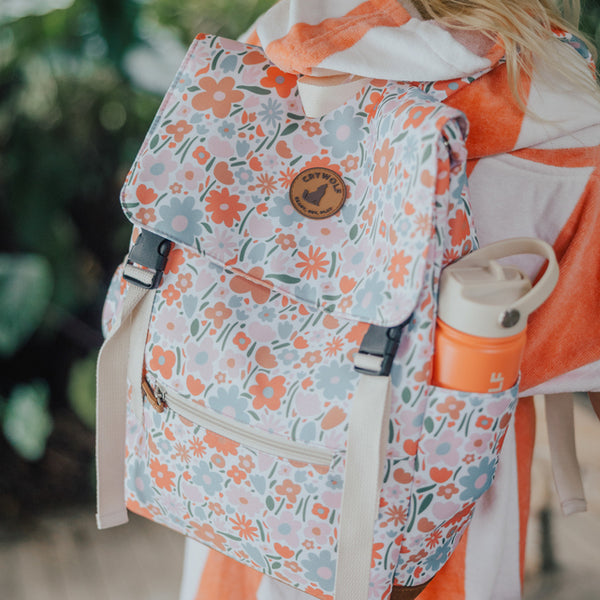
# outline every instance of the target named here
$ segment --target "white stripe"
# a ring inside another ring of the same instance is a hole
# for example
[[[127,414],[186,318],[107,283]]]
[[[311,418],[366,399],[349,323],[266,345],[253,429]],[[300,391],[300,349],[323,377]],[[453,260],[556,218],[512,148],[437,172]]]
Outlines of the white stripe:
[[[182,579],[179,596],[179,600],[195,600],[199,587],[203,571],[210,551],[208,547],[190,538],[186,538],[185,543],[185,550]]]

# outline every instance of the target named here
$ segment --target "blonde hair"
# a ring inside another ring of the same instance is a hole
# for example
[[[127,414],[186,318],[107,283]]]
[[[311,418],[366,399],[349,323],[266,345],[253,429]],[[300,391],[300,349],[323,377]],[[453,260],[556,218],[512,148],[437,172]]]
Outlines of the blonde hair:
[[[531,76],[534,64],[540,62],[548,67],[557,80],[570,87],[598,94],[599,90],[582,57],[575,50],[567,54],[567,58],[556,60],[557,43],[563,45],[554,34],[554,30],[561,30],[575,35],[586,45],[592,56],[596,58],[595,48],[578,29],[581,8],[580,0],[561,0],[562,11],[554,0],[412,0],[415,6],[424,18],[431,18],[450,29],[478,30],[494,41],[498,40],[504,47],[510,88],[520,107],[524,110],[522,74]]]

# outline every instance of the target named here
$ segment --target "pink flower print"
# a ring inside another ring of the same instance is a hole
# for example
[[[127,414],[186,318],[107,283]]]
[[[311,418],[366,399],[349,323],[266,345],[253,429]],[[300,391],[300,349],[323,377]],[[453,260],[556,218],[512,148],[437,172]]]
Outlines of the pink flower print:
[[[172,154],[168,149],[164,149],[156,155],[152,154],[146,154],[142,159],[142,168],[145,173],[145,177],[154,184],[157,188],[162,189],[167,188],[169,184],[169,176],[178,168],[178,164],[172,159]]]
[[[492,437],[491,433],[481,432],[476,432],[471,435],[466,444],[465,449],[468,452],[474,452],[478,454],[482,454],[486,452],[490,447],[492,441]]]
[[[296,518],[291,511],[287,511],[278,516],[272,516],[266,519],[266,523],[270,529],[271,539],[278,541],[292,547],[298,547],[300,541],[298,537],[298,532],[302,525],[301,520]]]
[[[187,331],[187,324],[186,320],[178,311],[174,306],[163,310],[160,313],[159,319],[156,324],[156,328],[160,335],[164,337],[167,340],[174,342],[181,340],[185,335]]]
[[[247,473],[251,473],[255,468],[255,464],[251,456],[248,455],[244,456],[239,456],[238,459],[240,468],[244,469]]]
[[[188,290],[192,288],[193,285],[192,280],[192,273],[187,273],[185,274],[179,274],[175,285],[180,291],[184,293]]]
[[[227,489],[226,494],[226,498],[229,505],[239,507],[240,512],[248,516],[253,517],[259,514],[265,509],[264,502],[253,494],[252,489],[244,485],[242,486],[230,486]]]
[[[454,495],[458,493],[459,491],[458,487],[454,483],[444,485],[440,486],[437,492],[437,496],[443,497],[448,500]]]
[[[457,450],[462,444],[462,440],[454,435],[453,431],[447,430],[435,438],[427,439],[421,442],[421,446],[427,453],[427,461],[434,464],[443,463],[449,466],[454,466],[459,463],[460,457]]]
[[[232,233],[226,229],[222,229],[218,228],[212,235],[207,235],[204,241],[204,248],[207,254],[224,262],[226,260],[233,254],[238,245],[238,238]]]
[[[304,529],[304,534],[307,538],[315,541],[319,545],[323,546],[329,544],[329,539],[332,534],[332,526],[326,521],[321,519],[317,520],[313,519],[308,521]]]
[[[297,245],[293,234],[288,234],[280,233],[275,241],[283,250],[294,249]]]

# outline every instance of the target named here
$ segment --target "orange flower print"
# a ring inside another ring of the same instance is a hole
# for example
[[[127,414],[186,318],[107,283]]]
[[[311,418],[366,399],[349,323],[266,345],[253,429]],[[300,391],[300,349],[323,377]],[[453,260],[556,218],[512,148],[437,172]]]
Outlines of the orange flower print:
[[[290,503],[295,503],[297,500],[297,496],[301,491],[301,486],[295,483],[289,479],[285,479],[281,484],[275,487],[275,491],[281,496],[285,496]]]
[[[389,174],[389,164],[393,157],[394,151],[389,145],[389,140],[386,139],[382,147],[376,149],[374,154],[375,168],[373,172],[373,182],[375,185],[381,182],[385,185],[387,183]]]
[[[238,485],[247,477],[247,473],[238,467],[234,465],[228,472],[227,470],[227,476],[231,478]]]
[[[437,406],[438,412],[443,413],[447,413],[451,419],[455,420],[459,419],[461,415],[461,411],[465,406],[465,402],[457,399],[451,396],[449,396],[444,403]]]
[[[287,73],[274,66],[267,68],[266,76],[260,82],[264,87],[275,88],[280,97],[287,98],[296,85],[297,80],[297,76],[292,74]]]
[[[368,116],[368,123],[372,120],[384,96],[383,93],[377,92],[372,92],[370,96],[370,103],[365,107],[365,111]]]
[[[237,531],[239,536],[243,539],[249,540],[253,540],[258,537],[258,529],[252,525],[252,521],[244,515],[236,514],[236,516],[230,520],[233,526],[233,530]]]
[[[224,320],[228,319],[232,314],[232,310],[228,308],[223,302],[217,302],[214,307],[210,307],[206,309],[204,313],[207,318],[212,320],[216,328],[222,328]]]
[[[225,118],[231,111],[232,104],[239,102],[244,98],[243,92],[234,89],[235,81],[232,77],[227,77],[223,78],[218,81],[211,77],[203,77],[197,84],[203,91],[195,95],[192,99],[192,105],[196,110],[201,111],[211,110],[216,117],[221,118]]]
[[[203,439],[203,441],[208,447],[213,449],[221,455],[226,456],[231,455],[236,456],[239,443],[211,431],[207,431]]]
[[[190,443],[190,447],[195,458],[196,457],[203,457],[206,452],[206,447],[200,439],[195,435]]]
[[[315,248],[311,245],[308,251],[308,255],[303,252],[299,252],[298,255],[301,260],[295,266],[301,270],[300,277],[309,279],[313,278],[317,280],[319,273],[325,273],[329,264],[329,260],[325,260],[326,252],[321,252],[321,248]]]
[[[344,169],[345,172],[349,172],[358,168],[360,164],[360,160],[358,156],[349,155],[339,163]]]
[[[142,223],[142,224],[147,225],[156,221],[155,208],[140,208],[136,214],[136,219]]]
[[[265,195],[271,195],[275,192],[276,188],[276,181],[274,177],[270,175],[264,174],[260,174],[257,179],[258,183],[257,187],[260,192]]]
[[[409,274],[409,270],[405,267],[413,260],[410,256],[405,256],[404,251],[402,250],[395,253],[392,260],[388,275],[388,279],[392,281],[393,288],[396,288],[404,285],[404,278]]]
[[[334,337],[332,340],[326,343],[326,348],[325,352],[328,357],[334,356],[343,349],[343,339],[339,337]]]
[[[480,415],[482,416],[479,416],[476,422],[476,427],[478,427],[486,430],[490,428],[493,424],[493,419],[484,415]]]
[[[158,487],[167,491],[171,491],[174,485],[173,478],[175,477],[175,473],[168,470],[168,466],[159,462],[155,457],[150,462],[150,467],[151,471],[150,476]]]
[[[270,380],[267,375],[263,373],[259,373],[256,377],[256,385],[249,387],[249,391],[254,397],[253,406],[256,410],[265,407],[271,410],[276,410],[280,407],[281,399],[286,392],[285,381],[285,377],[281,375],[277,376]]]
[[[245,204],[239,202],[240,196],[236,195],[230,195],[228,189],[221,190],[212,190],[207,199],[206,211],[212,213],[211,217],[214,223],[219,224],[223,223],[228,227],[232,227],[233,223],[241,220],[240,212],[246,208]]]
[[[246,350],[250,344],[252,340],[242,331],[238,332],[232,342],[241,350]]]
[[[193,151],[192,155],[200,165],[205,165],[208,161],[210,157],[210,153],[206,149],[204,146],[199,146]]]
[[[165,274],[172,273],[177,274],[179,271],[179,266],[183,264],[185,261],[182,248],[176,248],[170,252],[168,258],[167,263],[165,269]]]
[[[292,249],[296,247],[296,242],[293,234],[286,234],[280,233],[276,239],[275,242],[284,250]]]
[[[166,127],[166,133],[172,134],[175,142],[181,142],[186,134],[190,132],[193,128],[191,124],[190,124],[184,120],[180,120],[175,124],[171,124]]]
[[[293,181],[298,174],[298,172],[292,168],[288,167],[286,171],[280,171],[279,181],[283,187],[288,188],[290,187]]]
[[[322,504],[317,503],[313,506],[312,510],[312,514],[324,520],[328,518],[330,509]]]
[[[177,281],[175,285],[180,291],[184,293],[193,286],[192,280],[192,276],[190,272],[185,274],[179,274]]]
[[[322,134],[322,130],[319,122],[306,119],[303,124],[302,128],[310,138],[311,137]]]
[[[170,306],[176,301],[180,299],[181,293],[172,283],[166,289],[162,291],[161,295],[165,299],[168,306]]]
[[[216,533],[211,525],[207,523],[199,524],[192,522],[189,524],[194,528],[193,535],[197,538],[222,551],[225,551],[226,547],[226,541],[224,537]]]
[[[373,545],[372,554],[371,568],[374,568],[377,561],[382,559],[382,554],[381,556],[380,551],[384,548],[384,544],[382,543],[377,543]]]
[[[176,356],[172,351],[166,350],[163,350],[160,346],[156,345],[152,348],[152,357],[149,364],[151,370],[160,372],[161,376],[165,379],[170,379],[172,376],[173,368],[176,362]]]
[[[409,110],[408,117],[403,127],[405,130],[409,127],[417,128],[422,124],[426,117],[434,111],[436,107],[430,107],[424,108],[419,106],[415,106]]]
[[[463,210],[458,210],[455,218],[449,219],[450,232],[452,245],[457,246],[461,244],[464,239],[468,236],[470,230],[467,215]]]

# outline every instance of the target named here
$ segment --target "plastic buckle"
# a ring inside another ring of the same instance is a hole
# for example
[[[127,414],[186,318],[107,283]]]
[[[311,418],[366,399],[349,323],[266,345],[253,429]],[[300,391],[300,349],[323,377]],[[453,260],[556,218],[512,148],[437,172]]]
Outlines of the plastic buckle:
[[[358,373],[375,376],[389,376],[394,358],[397,352],[403,328],[408,321],[400,325],[389,328],[375,325],[370,325],[362,341],[359,351],[360,354],[381,359],[379,370],[376,370],[355,365],[355,369]]]
[[[124,279],[140,287],[148,289],[156,289],[160,284],[161,278],[165,268],[172,243],[168,240],[158,235],[146,230],[142,230],[135,243],[128,255],[123,275]]]

